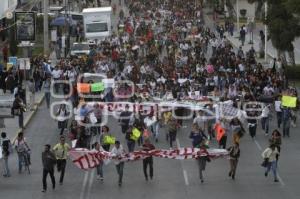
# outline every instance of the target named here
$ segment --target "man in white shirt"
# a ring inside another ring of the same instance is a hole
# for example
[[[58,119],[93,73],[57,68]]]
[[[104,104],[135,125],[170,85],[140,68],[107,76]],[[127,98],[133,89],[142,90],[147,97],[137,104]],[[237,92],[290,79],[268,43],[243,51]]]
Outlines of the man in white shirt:
[[[282,113],[281,104],[281,100],[279,96],[275,101],[275,109],[277,117],[277,123],[279,130],[282,122]]]
[[[57,67],[56,65],[54,69],[51,73],[53,80],[54,81],[55,81],[59,80],[62,74],[62,72],[58,67],[58,65]],[[54,83],[55,93],[57,94],[59,92],[60,84],[56,83]]]
[[[117,172],[119,176],[118,185],[121,186],[122,184],[123,172],[124,166],[124,162],[120,161],[120,157],[121,159],[122,157],[125,153],[125,151],[119,141],[116,141],[114,146],[111,152],[111,154],[114,158],[117,171]]]
[[[262,115],[261,122],[262,128],[265,132],[265,136],[268,136],[269,127],[270,113],[269,105],[265,105],[265,106],[262,111]]]

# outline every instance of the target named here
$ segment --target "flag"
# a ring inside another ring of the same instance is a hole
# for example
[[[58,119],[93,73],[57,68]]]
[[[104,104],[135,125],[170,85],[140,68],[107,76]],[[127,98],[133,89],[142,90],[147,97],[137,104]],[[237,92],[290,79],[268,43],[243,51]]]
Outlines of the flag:
[[[216,138],[219,143],[220,141],[225,134],[225,131],[222,127],[220,123],[216,123],[215,126],[215,130],[217,135]]]
[[[100,83],[95,83],[91,84],[91,91],[94,92],[100,92],[104,90],[105,89],[104,84],[103,82],[98,82]]]
[[[86,83],[77,83],[77,89],[79,93],[90,93],[90,84]]]

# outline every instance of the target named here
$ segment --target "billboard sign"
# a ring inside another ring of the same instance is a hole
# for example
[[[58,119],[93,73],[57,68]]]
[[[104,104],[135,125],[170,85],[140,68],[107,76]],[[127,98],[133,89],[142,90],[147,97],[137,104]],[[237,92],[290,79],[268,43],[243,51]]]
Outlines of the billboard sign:
[[[16,12],[15,14],[16,32],[16,40],[19,41],[33,41],[35,40],[36,28],[36,17],[35,12]]]

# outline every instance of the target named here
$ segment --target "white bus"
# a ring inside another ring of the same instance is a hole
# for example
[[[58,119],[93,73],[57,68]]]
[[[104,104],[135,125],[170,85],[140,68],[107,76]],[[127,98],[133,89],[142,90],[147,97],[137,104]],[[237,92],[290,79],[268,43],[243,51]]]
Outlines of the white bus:
[[[111,14],[112,8],[110,7],[102,7],[98,8],[91,8],[83,9],[82,13],[84,22],[84,26],[85,38],[88,40],[96,40],[94,39],[100,40],[104,40],[106,36],[107,37],[111,35],[112,30],[111,29]]]

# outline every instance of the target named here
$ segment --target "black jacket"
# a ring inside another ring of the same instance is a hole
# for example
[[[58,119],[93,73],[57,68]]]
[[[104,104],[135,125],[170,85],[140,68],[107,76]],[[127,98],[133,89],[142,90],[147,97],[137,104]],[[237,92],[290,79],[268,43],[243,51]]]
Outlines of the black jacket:
[[[56,158],[54,153],[50,151],[44,151],[42,154],[42,158],[43,168],[47,170],[53,170],[56,163]]]

